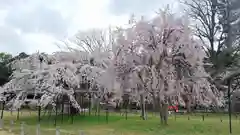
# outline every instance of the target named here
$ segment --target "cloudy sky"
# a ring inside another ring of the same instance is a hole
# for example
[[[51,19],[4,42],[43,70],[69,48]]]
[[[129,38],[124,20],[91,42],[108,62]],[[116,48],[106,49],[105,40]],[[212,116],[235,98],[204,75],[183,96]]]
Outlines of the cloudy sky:
[[[54,43],[72,36],[79,30],[86,30],[92,28],[103,28],[112,25],[117,26],[126,24],[131,14],[150,16],[160,8],[165,7],[168,3],[176,12],[178,5],[176,0],[0,0],[0,52],[8,52],[14,54],[22,52],[32,53],[38,50],[42,52],[52,53],[59,48]]]

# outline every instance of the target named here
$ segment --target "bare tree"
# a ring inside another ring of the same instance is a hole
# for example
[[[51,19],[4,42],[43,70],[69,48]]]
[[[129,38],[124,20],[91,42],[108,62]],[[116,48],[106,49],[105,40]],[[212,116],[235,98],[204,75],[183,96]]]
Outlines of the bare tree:
[[[70,41],[75,44],[79,47],[84,51],[91,53],[97,48],[101,51],[110,51],[112,46],[113,40],[113,38],[111,28],[108,29],[110,30],[98,29],[93,29],[86,31],[80,31],[76,34],[75,35]]]
[[[213,56],[214,50],[214,45],[218,39],[219,40],[220,40],[217,34],[221,32],[221,27],[219,26],[216,17],[217,19],[217,0],[200,0],[202,1],[196,0],[190,0],[192,1],[187,1],[183,2],[190,8],[187,9],[190,16],[190,17],[196,21],[195,27],[196,29],[196,34],[201,40],[205,45],[209,45],[207,48],[208,52],[210,53],[209,55]],[[220,46],[219,49],[221,48]]]
[[[239,37],[240,23],[239,19],[240,12],[238,11],[239,7],[234,5],[240,4],[240,2],[236,0],[185,0],[184,3],[188,8],[186,9],[190,16],[195,22],[196,36],[205,44],[206,48],[204,48],[208,56],[208,62],[212,63],[212,66],[206,68],[211,74],[214,79],[230,68],[238,66],[238,62],[239,54]]]

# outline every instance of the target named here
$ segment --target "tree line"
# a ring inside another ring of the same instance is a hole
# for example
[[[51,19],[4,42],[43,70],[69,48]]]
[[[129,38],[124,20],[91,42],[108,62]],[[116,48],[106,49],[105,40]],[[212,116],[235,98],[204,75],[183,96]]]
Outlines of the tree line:
[[[18,59],[22,59],[28,57],[28,55],[24,52],[21,53],[16,56],[13,57],[12,54],[10,54],[6,52],[1,52],[0,55],[0,86],[4,85],[6,83],[10,80],[10,77],[14,69],[11,68],[11,64],[10,63],[15,60]]]

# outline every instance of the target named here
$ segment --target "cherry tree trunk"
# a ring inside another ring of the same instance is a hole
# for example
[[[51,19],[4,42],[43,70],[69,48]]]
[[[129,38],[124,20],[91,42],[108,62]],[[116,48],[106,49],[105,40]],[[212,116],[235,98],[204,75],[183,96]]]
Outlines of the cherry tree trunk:
[[[184,95],[183,97],[185,104],[186,110],[187,108],[187,113],[191,113],[191,102],[192,104],[191,100],[192,101],[190,97],[190,95]]]
[[[152,95],[153,101],[153,110],[154,112],[158,112],[159,103],[157,98],[155,94],[153,93],[152,92],[153,97]]]
[[[159,107],[160,120],[161,124],[163,124],[167,125],[168,123],[168,104],[166,103],[161,103],[161,101],[159,101],[160,106]]]
[[[192,102],[190,95],[187,95],[186,98],[186,102],[185,100],[186,104],[187,113],[191,113],[191,102],[192,104],[191,100]]]
[[[191,102],[188,100],[186,103],[186,105],[187,113],[191,113]]]
[[[143,120],[146,120],[146,112],[145,99],[143,95],[143,94],[140,95],[141,109],[141,116]]]
[[[160,105],[159,108],[159,110],[160,122],[162,125],[164,123],[163,118],[162,109],[162,105]]]
[[[163,103],[162,108],[162,110],[163,114],[162,112],[163,116],[163,121],[166,126],[168,123],[168,104],[167,103]]]

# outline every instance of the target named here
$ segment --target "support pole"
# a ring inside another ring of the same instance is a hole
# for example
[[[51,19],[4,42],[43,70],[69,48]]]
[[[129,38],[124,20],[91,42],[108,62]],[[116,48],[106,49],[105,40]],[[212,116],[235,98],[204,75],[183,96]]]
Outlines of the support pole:
[[[107,105],[106,112],[106,122],[108,125],[109,117],[109,109]]]
[[[56,100],[55,113],[55,117],[54,124],[56,127],[57,123],[57,113],[58,109],[57,111],[58,101],[58,96],[57,94]]]
[[[63,97],[65,96],[62,96],[62,108],[61,112],[62,110],[61,115],[62,115],[61,119],[61,123],[63,123],[64,113],[64,101]]]
[[[38,123],[40,123],[41,119],[41,107],[39,102],[38,109]]]
[[[25,135],[25,127],[24,129],[25,125],[25,122],[22,122],[21,125],[20,130],[21,128],[21,135]]]
[[[49,120],[52,114],[52,112],[53,108],[51,108],[48,112],[48,120]]]
[[[88,113],[89,117],[91,114],[91,102],[92,98],[91,100],[92,96],[91,98],[91,93],[89,93],[89,97],[88,100],[89,98],[88,103],[88,111],[89,115]]]
[[[17,111],[17,120],[19,120],[19,116],[20,108],[18,108]]]
[[[98,101],[97,105],[98,103],[97,107],[98,119],[98,123],[100,120],[100,98],[98,96]]]
[[[231,92],[230,94],[231,90],[231,80],[228,80],[228,107],[229,121],[229,133],[232,134],[232,126],[231,115],[232,111],[231,106]]]
[[[14,121],[12,120],[10,120],[9,132],[11,133],[13,129]]]
[[[71,124],[73,124],[74,116],[74,112],[75,114],[74,110],[75,111],[73,106],[71,104]]]
[[[1,118],[2,120],[3,118],[3,114],[5,107],[5,101],[3,101],[2,105]]]
[[[126,101],[125,110],[125,118],[127,121],[128,117],[128,108],[129,100]]]
[[[37,124],[36,131],[36,135],[41,135],[41,133],[39,132],[41,132],[40,128],[40,124]]]

